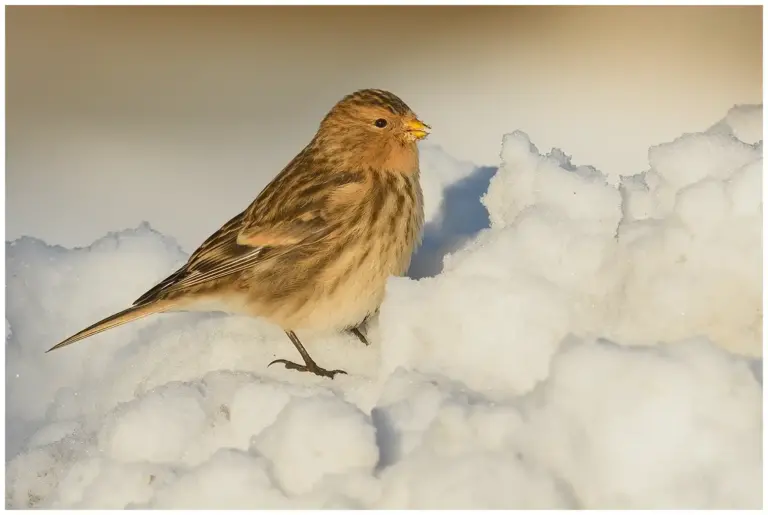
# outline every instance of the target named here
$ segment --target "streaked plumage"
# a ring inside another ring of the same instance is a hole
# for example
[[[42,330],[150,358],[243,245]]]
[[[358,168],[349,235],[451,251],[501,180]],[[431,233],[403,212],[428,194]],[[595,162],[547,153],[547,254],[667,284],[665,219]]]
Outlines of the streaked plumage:
[[[391,275],[405,274],[413,251],[420,240],[423,221],[422,193],[420,188],[417,142],[428,134],[428,129],[399,97],[383,90],[361,90],[345,97],[327,114],[311,142],[267,185],[249,207],[229,221],[194,252],[184,266],[141,296],[132,306],[81,331],[52,348],[58,348],[141,317],[160,312],[209,310],[212,305],[227,311],[263,317],[283,328],[305,360],[305,366],[279,359],[286,367],[332,377],[341,370],[327,371],[314,364],[293,332],[297,330],[330,331],[352,330],[364,342],[364,336],[356,328],[378,309],[383,299],[386,280]]]

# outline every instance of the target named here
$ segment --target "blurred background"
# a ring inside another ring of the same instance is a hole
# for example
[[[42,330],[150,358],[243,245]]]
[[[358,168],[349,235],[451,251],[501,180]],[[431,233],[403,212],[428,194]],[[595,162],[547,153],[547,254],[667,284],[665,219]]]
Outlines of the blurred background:
[[[386,88],[398,94],[434,129],[430,140],[453,156],[482,165],[497,165],[502,134],[521,129],[543,151],[560,147],[578,164],[590,164],[609,174],[634,174],[647,168],[647,147],[714,124],[735,104],[762,103],[762,7],[136,7],[70,7],[6,6],[6,240],[29,234],[66,247],[86,245],[107,232],[136,226],[144,219],[191,250],[230,217],[240,211],[312,136],[320,119],[341,96],[362,87]]]

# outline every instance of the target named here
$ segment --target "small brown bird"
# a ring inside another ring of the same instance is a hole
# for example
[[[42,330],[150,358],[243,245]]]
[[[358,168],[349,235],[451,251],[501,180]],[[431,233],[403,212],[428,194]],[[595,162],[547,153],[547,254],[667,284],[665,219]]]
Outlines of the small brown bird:
[[[145,293],[128,308],[98,322],[54,346],[54,350],[109,329],[155,313],[179,311],[223,311],[262,317],[282,327],[304,360],[303,365],[283,359],[272,361],[290,368],[332,378],[342,370],[325,370],[314,362],[294,332],[298,330],[352,332],[365,344],[369,343],[358,328],[382,303],[387,277],[406,273],[413,251],[420,242],[424,218],[417,141],[426,137],[430,130],[398,96],[384,90],[368,89],[349,94],[336,104],[324,118],[311,142],[265,187],[251,205],[214,233],[192,254],[185,265]]]

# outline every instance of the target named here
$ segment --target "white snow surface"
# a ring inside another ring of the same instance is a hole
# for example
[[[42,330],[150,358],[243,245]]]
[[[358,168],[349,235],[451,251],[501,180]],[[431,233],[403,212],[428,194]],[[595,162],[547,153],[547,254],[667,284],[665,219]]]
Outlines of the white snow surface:
[[[213,313],[157,315],[117,328],[47,355],[43,351],[86,325],[124,307],[186,260],[175,241],[144,225],[110,234],[86,248],[65,249],[30,237],[6,243],[6,447],[6,507],[57,508],[759,508],[762,500],[762,241],[762,106],[737,106],[711,129],[650,148],[648,169],[613,186],[599,170],[571,164],[567,154],[555,149],[543,156],[521,131],[504,136],[498,171],[455,161],[438,147],[424,145],[422,159],[428,221],[424,245],[415,258],[410,278],[392,278],[379,317],[369,326],[369,348],[350,335],[299,335],[320,365],[349,371],[331,380],[267,365],[274,357],[299,358],[283,331],[262,320]]]

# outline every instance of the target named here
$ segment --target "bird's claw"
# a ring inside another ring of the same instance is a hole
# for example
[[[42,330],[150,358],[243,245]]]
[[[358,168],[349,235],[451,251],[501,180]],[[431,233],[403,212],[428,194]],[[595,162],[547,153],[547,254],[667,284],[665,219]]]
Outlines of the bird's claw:
[[[336,374],[348,374],[343,370],[327,370],[320,367],[314,363],[307,365],[308,364],[303,365],[283,359],[275,359],[267,365],[268,367],[276,363],[280,363],[284,365],[286,369],[296,370],[303,372],[310,372],[316,375],[333,379]]]
[[[361,342],[367,346],[371,345],[370,344],[367,338],[358,327],[354,327],[348,330],[348,332],[349,332],[356,336]]]

